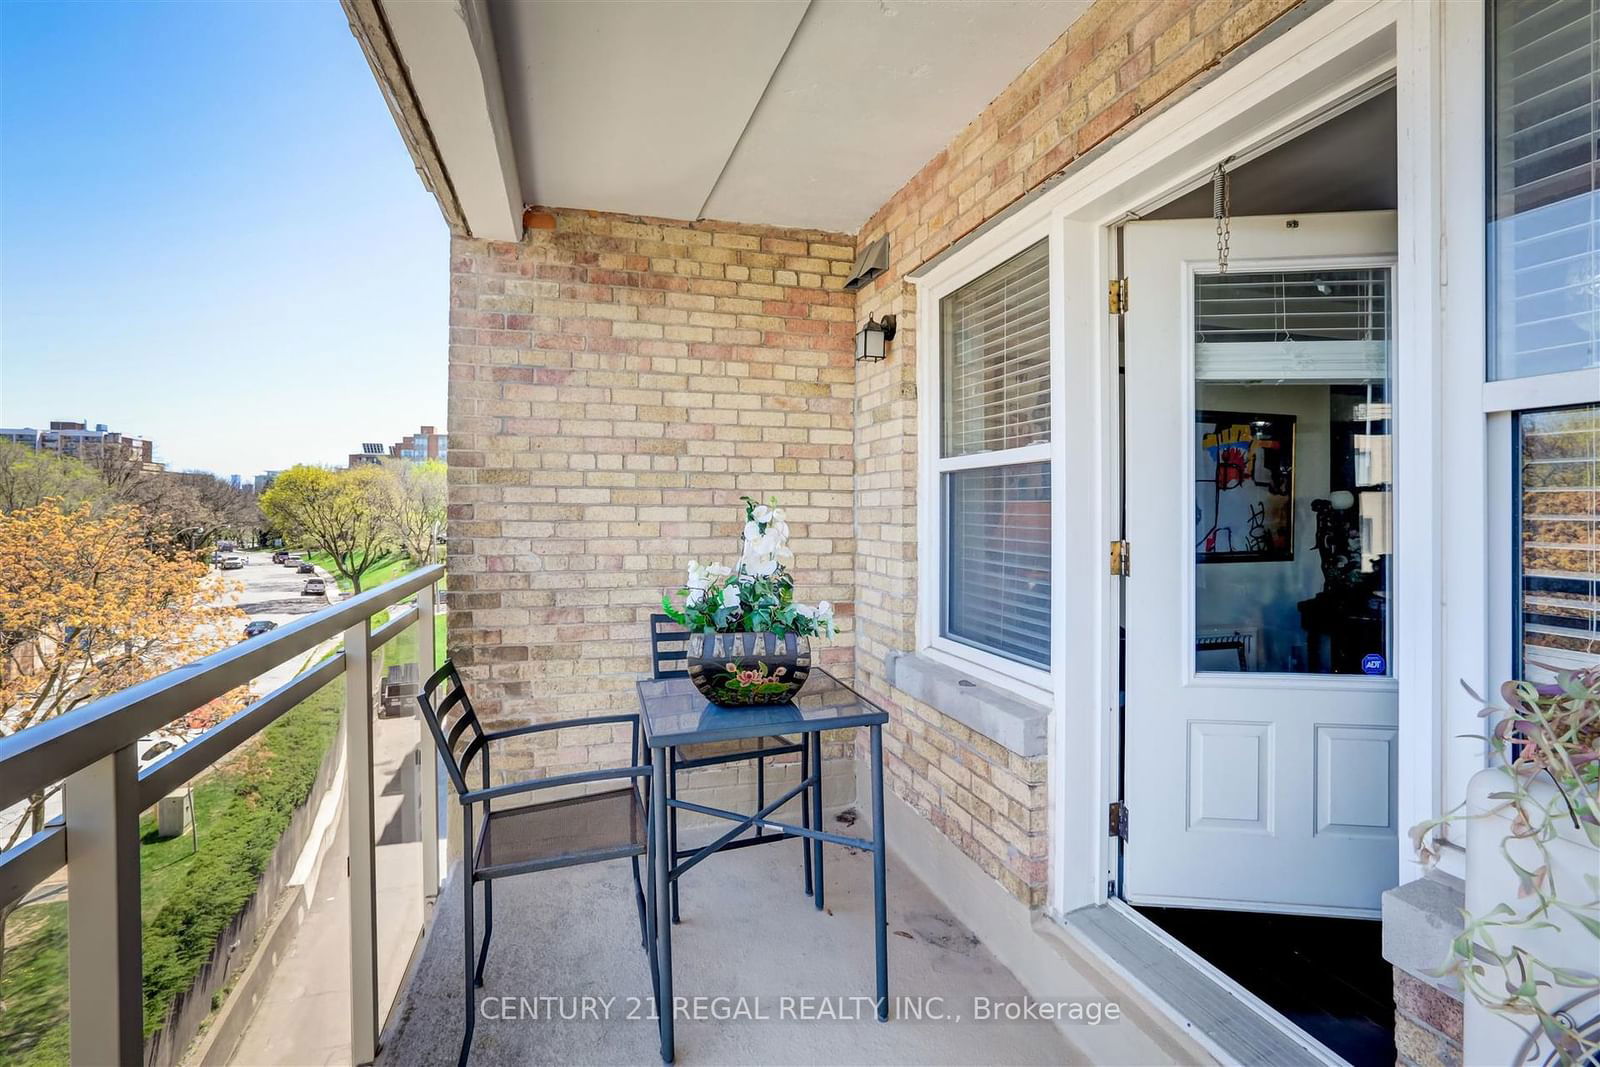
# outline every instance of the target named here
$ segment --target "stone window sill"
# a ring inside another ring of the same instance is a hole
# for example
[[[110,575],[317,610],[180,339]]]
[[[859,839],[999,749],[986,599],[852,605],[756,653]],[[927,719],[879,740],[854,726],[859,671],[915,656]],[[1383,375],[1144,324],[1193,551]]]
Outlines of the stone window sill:
[[[1449,958],[1452,942],[1462,929],[1461,911],[1465,906],[1464,885],[1459,879],[1435,870],[1419,878],[1384,892],[1382,896],[1382,954],[1388,962],[1424,982],[1457,997],[1461,996],[1459,982],[1454,976],[1441,977],[1433,973]]]
[[[890,684],[1012,752],[1027,758],[1043,757],[1047,750],[1049,706],[1029,700],[968,675],[955,668],[912,653],[895,652],[887,658],[887,674]]]

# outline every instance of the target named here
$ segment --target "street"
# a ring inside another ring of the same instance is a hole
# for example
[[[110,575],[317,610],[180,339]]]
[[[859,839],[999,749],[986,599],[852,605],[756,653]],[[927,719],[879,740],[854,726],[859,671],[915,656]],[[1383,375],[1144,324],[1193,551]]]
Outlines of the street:
[[[314,575],[297,574],[296,568],[272,563],[270,549],[238,553],[249,561],[243,569],[221,572],[224,579],[241,583],[245,586],[238,605],[247,617],[239,625],[241,632],[246,621],[269,620],[280,626],[328,606],[330,598],[335,601],[341,597],[333,577],[320,569],[315,576],[325,579],[330,596],[306,596],[301,591],[306,580]],[[260,696],[283,684],[299,672],[305,662],[305,658],[297,658],[270,670],[255,680],[254,691]]]

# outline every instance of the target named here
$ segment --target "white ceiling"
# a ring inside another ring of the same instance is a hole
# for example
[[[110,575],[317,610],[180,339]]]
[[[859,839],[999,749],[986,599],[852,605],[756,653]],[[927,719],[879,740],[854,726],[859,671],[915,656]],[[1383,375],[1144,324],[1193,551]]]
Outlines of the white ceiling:
[[[490,9],[517,169],[525,202],[690,219],[701,217],[854,232],[1089,6],[1089,0],[784,0],[732,3],[703,0],[623,0],[607,3],[497,2]]]

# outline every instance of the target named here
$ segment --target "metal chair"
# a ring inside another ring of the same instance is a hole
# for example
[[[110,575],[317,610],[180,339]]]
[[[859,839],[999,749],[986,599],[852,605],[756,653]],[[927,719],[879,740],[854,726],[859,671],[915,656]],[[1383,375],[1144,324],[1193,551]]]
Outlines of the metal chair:
[[[758,739],[756,748],[729,752],[716,752],[716,746],[694,745],[668,749],[668,799],[676,799],[678,771],[735,762],[755,761],[757,777],[757,810],[765,806],[765,771],[767,758],[797,753],[800,757],[802,780],[809,777],[809,753],[805,743],[778,736]],[[649,616],[653,677],[659,679],[687,675],[687,632],[667,615],[658,613]],[[668,807],[668,854],[674,863],[680,858],[693,854],[693,850],[678,851],[678,807]],[[724,847],[734,848],[777,841],[799,835],[766,833],[758,824],[751,837],[735,841]],[[804,893],[809,897],[813,891],[812,849],[802,846]],[[669,886],[671,923],[679,923],[679,879],[673,879]],[[802,826],[809,829],[811,806],[808,796],[801,794]]]
[[[640,763],[641,743],[638,714],[614,714],[550,722],[485,733],[453,663],[448,661],[428,680],[416,697],[462,807],[463,831],[462,880],[465,930],[465,1029],[458,1064],[466,1065],[477,1016],[475,988],[480,987],[493,930],[492,885],[495,879],[537,871],[630,857],[641,937],[654,974],[653,936],[647,914],[645,886],[641,881],[639,857],[647,852],[646,798],[652,766]],[[625,722],[632,727],[632,762],[631,766],[570,773],[491,787],[490,748],[496,741],[558,729]],[[527,803],[495,811],[493,801],[546,789],[629,778],[625,786],[550,801]],[[481,950],[475,948],[474,885],[483,882],[484,934]],[[480,762],[482,786],[474,791],[467,786],[467,776],[474,759]],[[482,830],[474,839],[474,808],[482,805]],[[434,694],[448,679],[449,691],[435,704]],[[648,880],[653,892],[653,870]]]

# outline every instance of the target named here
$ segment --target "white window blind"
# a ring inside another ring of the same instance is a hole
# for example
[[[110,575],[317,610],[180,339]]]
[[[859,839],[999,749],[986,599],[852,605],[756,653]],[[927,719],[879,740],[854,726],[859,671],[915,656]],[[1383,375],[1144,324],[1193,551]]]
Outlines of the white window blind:
[[[1048,667],[1050,656],[1050,474],[1048,462],[973,469],[946,473],[946,493],[948,582],[947,633],[974,646],[1027,663]]]
[[[1310,271],[1233,273],[1198,275],[1195,280],[1196,376],[1200,382],[1295,382],[1327,384],[1358,383],[1386,377],[1389,327],[1389,270],[1383,267]]]
[[[1600,47],[1600,19],[1593,0],[1497,0],[1489,6],[1493,69],[1489,93],[1492,137],[1490,187],[1490,275],[1492,336],[1489,375],[1494,380],[1598,367],[1596,289],[1600,279],[1600,217],[1597,213],[1597,51]]]
[[[1013,448],[1046,439],[1049,431],[1049,387],[1048,244],[1042,241],[942,300],[943,360],[943,455],[948,457]]]
[[[941,300],[941,440],[935,467],[939,471],[943,575],[941,637],[1032,667],[1048,668],[1050,660],[1051,529],[1050,524],[1050,344],[1048,243],[1041,241]]]
[[[1517,560],[1520,609],[1521,678],[1548,681],[1551,668],[1582,669],[1600,666],[1600,404],[1519,412],[1516,433],[1517,448],[1519,553]]]

